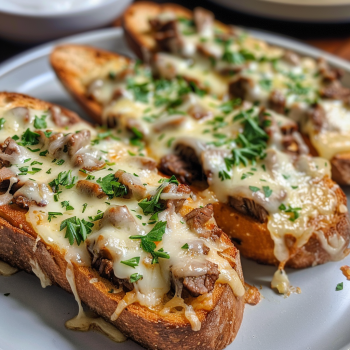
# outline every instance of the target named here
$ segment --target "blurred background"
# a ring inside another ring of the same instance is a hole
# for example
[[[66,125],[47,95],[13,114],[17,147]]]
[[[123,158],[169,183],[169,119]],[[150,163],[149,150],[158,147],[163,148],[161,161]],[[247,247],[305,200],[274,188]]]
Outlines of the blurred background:
[[[201,6],[213,11],[217,19],[226,23],[273,32],[294,38],[318,47],[343,58],[350,59],[350,0],[205,0],[174,0],[174,2],[190,8]],[[95,29],[121,25],[119,19],[122,13],[133,0],[0,0],[0,62],[39,44],[79,32],[84,32]],[[160,3],[170,1],[155,1]]]

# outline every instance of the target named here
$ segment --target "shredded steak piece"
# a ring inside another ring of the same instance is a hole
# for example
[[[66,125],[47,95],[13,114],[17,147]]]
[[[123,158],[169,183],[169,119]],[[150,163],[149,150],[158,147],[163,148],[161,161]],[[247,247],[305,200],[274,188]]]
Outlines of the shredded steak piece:
[[[161,132],[166,130],[167,129],[173,129],[180,126],[181,124],[185,122],[186,118],[185,116],[181,115],[174,115],[166,118],[168,119],[155,123],[153,129],[157,132]]]
[[[213,214],[213,205],[208,203],[205,207],[201,208],[197,208],[188,213],[184,218],[191,230],[201,233],[201,232],[204,228],[205,223],[209,221],[212,218]]]
[[[110,223],[114,226],[129,228],[133,225],[136,225],[136,223],[132,215],[131,215],[127,206],[117,206],[119,205],[108,208],[105,212],[100,224],[101,227],[109,223]]]
[[[188,198],[191,193],[191,190],[187,185],[183,184],[179,184],[178,186],[174,184],[169,184],[163,191],[162,193],[171,193],[186,194]],[[167,208],[174,207],[176,213],[178,213],[182,207],[187,198],[183,199],[170,199],[166,200],[166,204]]]
[[[239,212],[241,213],[249,216],[261,223],[264,223],[267,219],[268,213],[263,207],[258,204],[253,200],[249,199],[238,196],[236,197],[230,197],[229,200],[229,204],[235,209]]]
[[[239,78],[233,81],[229,84],[229,94],[233,97],[244,99],[245,99],[248,90],[249,91],[253,86],[253,82],[251,79],[244,77],[239,77]]]
[[[268,107],[280,114],[284,114],[286,101],[285,98],[285,96],[280,92],[276,90],[277,91],[273,91],[270,96],[268,102]]]
[[[318,58],[318,63],[319,71],[323,78],[324,82],[328,83],[335,80],[340,80],[344,74],[342,70],[337,68],[332,68],[329,66],[327,61],[323,58]]]
[[[84,194],[89,196],[90,197],[94,197],[101,198],[106,197],[106,195],[103,191],[100,185],[99,185],[88,180],[79,180],[76,185],[76,188],[81,192]]]
[[[326,126],[327,121],[326,117],[326,113],[324,109],[321,105],[317,104],[314,104],[307,112],[307,117],[311,119],[315,128],[315,130],[319,132],[324,126]]]
[[[191,184],[195,179],[199,177],[199,169],[193,167],[193,164],[185,160],[179,155],[169,154],[170,155],[163,156],[160,161],[159,167],[160,171],[167,175],[175,175],[182,183],[186,183]]]
[[[115,173],[115,177],[119,180],[118,181],[126,186],[128,190],[128,194],[124,198],[129,198],[133,197],[137,199],[138,200],[140,200],[146,197],[147,190],[140,179],[140,178],[132,174],[124,172],[123,170],[119,170]]]
[[[79,120],[79,119],[75,113],[66,110],[64,115],[62,112],[61,108],[57,106],[51,106],[50,105],[49,110],[52,116],[54,122],[57,126],[62,127],[72,125],[80,121]]]
[[[16,174],[12,172],[9,168],[4,167],[0,169],[0,189],[7,189],[9,186],[9,181],[12,177],[16,177]]]
[[[11,137],[7,137],[1,146],[0,151],[0,155],[1,165],[6,166],[10,166],[10,165],[16,158],[16,156],[20,156],[21,154],[21,149],[19,145]],[[14,156],[12,157],[8,157],[12,155]]]
[[[190,114],[195,120],[199,120],[210,117],[214,114],[211,111],[207,110],[202,106],[198,104],[195,104],[190,107],[187,112],[188,112],[189,116]]]
[[[181,43],[178,31],[178,25],[176,19],[170,19],[167,21],[161,21],[158,19],[151,19],[149,22],[152,28],[155,32],[154,37],[157,43],[160,50],[167,52],[176,52]]]
[[[206,261],[207,273],[203,275],[199,276],[191,277],[185,277],[183,281],[183,285],[186,290],[194,297],[211,292],[214,288],[216,280],[218,279],[219,275],[218,265],[209,261]]]
[[[207,255],[209,253],[210,249],[210,248],[206,246],[204,242],[201,240],[195,240],[188,243],[189,248],[188,249],[189,251],[194,253],[197,254]]]
[[[294,66],[296,66],[300,64],[300,56],[296,53],[292,51],[290,51],[286,50],[282,58],[282,60],[283,60],[288,63]]]
[[[26,181],[22,187],[14,193],[13,202],[20,207],[24,209],[28,209],[32,205],[34,204],[40,207],[44,207],[49,203],[44,194],[50,191],[46,184],[38,184],[32,181]],[[30,193],[35,193],[34,200],[27,197],[28,193],[28,189]]]
[[[66,144],[66,137],[62,134],[64,133],[57,133],[51,135],[48,140],[48,150],[50,155],[55,158],[59,158],[63,151]]]
[[[214,240],[218,239],[222,235],[223,231],[215,225],[210,231],[205,226],[206,223],[213,218],[213,212],[214,212],[212,204],[208,204],[202,208],[198,208],[194,209],[186,215],[185,214],[184,219],[187,223],[192,231],[196,232],[200,236],[198,237],[211,238]]]
[[[157,168],[157,163],[153,158],[142,156],[133,156],[132,158],[131,156],[130,162],[134,164],[141,169],[154,170],[158,169]]]
[[[345,101],[343,102],[349,103],[350,101],[350,89],[346,88],[337,80],[333,80],[333,81],[326,85],[320,92],[321,97],[332,99],[337,99]]]
[[[292,135],[293,133],[298,131],[298,125],[292,121],[290,121],[290,123],[283,125],[280,127],[282,134],[286,136],[288,135]]]
[[[331,161],[333,176],[337,175],[337,178],[342,179],[343,184],[338,180],[337,182],[344,185],[350,183],[350,164],[348,160],[349,158],[349,154],[347,153],[344,154],[340,153],[341,154],[336,154],[331,160]]]
[[[214,24],[214,14],[211,12],[207,10],[200,7],[196,7],[194,10],[193,14],[194,20],[198,33],[202,35],[206,35],[208,32],[209,36]]]
[[[88,153],[84,153],[80,154],[77,154],[74,158],[74,166],[77,167],[82,168],[85,170],[92,172],[92,171],[96,171],[104,167],[107,164],[103,161],[91,156],[90,157]]]
[[[126,291],[130,291],[134,289],[134,287],[132,283],[131,283],[126,279],[121,279],[117,278],[114,274],[113,265],[112,261],[108,259],[100,257],[96,261],[92,263],[92,267],[99,272],[100,275],[105,278],[109,280],[115,285],[119,288],[121,287]]]
[[[75,133],[71,135],[69,135],[67,142],[68,154],[70,157],[74,156],[80,149],[90,144],[90,142],[91,134],[89,130],[82,130],[77,133]]]

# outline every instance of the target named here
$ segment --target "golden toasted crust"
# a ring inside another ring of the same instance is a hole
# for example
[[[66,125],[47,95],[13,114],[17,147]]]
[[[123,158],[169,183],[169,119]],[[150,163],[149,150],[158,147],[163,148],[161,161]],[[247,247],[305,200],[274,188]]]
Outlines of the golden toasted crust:
[[[50,61],[52,66],[64,87],[71,93],[74,98],[85,111],[88,114],[98,123],[102,123],[102,106],[93,100],[88,98],[86,88],[87,84],[100,76],[101,70],[98,69],[107,66],[112,70],[118,71],[131,61],[127,58],[110,52],[87,46],[69,44],[56,47],[51,54]]]
[[[61,106],[56,105],[45,101],[40,100],[30,96],[23,94],[8,92],[0,92],[0,107],[13,108],[23,106],[25,106],[29,108],[46,110],[53,106],[59,107],[64,114],[69,118],[71,124],[77,123],[77,122],[81,121],[80,117],[75,113]]]
[[[140,1],[132,4],[124,13],[122,20],[122,24],[124,31],[126,40],[133,52],[140,58],[145,60],[148,58],[149,52],[153,52],[157,51],[157,45],[154,39],[149,22],[150,18],[155,17],[162,12],[173,12],[177,17],[192,18],[192,11],[179,5],[171,3],[160,4],[144,1]],[[219,21],[215,21],[215,26],[223,31],[229,30],[228,26]]]
[[[84,303],[101,316],[114,325],[126,335],[148,349],[222,349],[233,341],[242,322],[244,307],[244,297],[239,298],[234,295],[231,288],[226,284],[216,284],[212,296],[212,307],[209,311],[199,308],[196,312],[199,319],[202,323],[201,331],[196,332],[192,331],[190,324],[182,314],[171,314],[163,316],[136,303],[129,306],[123,311],[117,320],[112,322],[110,318],[116,309],[120,300],[124,297],[125,293],[113,294],[107,292],[114,287],[112,283],[98,275],[96,271],[88,267],[79,266],[74,264],[74,272],[78,294]],[[36,261],[43,272],[51,281],[71,293],[71,289],[66,277],[67,264],[64,253],[55,245],[48,245],[42,241],[35,242],[37,235],[34,228],[26,222],[25,216],[26,211],[13,204],[0,206],[0,259],[12,265],[31,273],[32,272],[31,260]],[[10,103],[10,107],[25,106],[38,109],[49,108],[52,104],[23,95],[11,93],[0,93],[0,106],[4,106]],[[226,251],[236,262],[235,268],[243,284],[243,278],[238,250],[231,243],[228,237],[224,233],[220,238],[231,247]],[[91,278],[98,278],[99,282],[91,284]]]
[[[214,206],[214,215],[219,226],[234,240],[242,255],[246,257],[257,261],[264,264],[278,265],[279,263],[274,254],[274,243],[272,239],[266,223],[258,223],[250,217],[240,214],[227,204],[216,203]],[[289,248],[292,255],[286,264],[286,266],[294,268],[303,268],[325,263],[331,260],[331,257],[323,247],[316,233],[313,233],[308,242],[302,248],[293,248],[294,239],[291,235],[286,235],[286,243]],[[323,230],[327,240],[336,233],[344,238],[343,251],[348,247],[350,239],[350,226],[348,214],[344,213],[336,212],[332,220]],[[329,178],[324,178],[325,185],[330,188],[336,186],[335,193],[338,200],[338,205],[347,203],[346,197],[342,190]]]

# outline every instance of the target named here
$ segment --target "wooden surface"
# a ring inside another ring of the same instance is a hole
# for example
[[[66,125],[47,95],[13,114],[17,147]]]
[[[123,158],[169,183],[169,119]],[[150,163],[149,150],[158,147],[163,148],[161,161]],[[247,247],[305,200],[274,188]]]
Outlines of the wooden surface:
[[[347,60],[350,60],[350,38],[345,38],[347,39],[343,39],[313,40],[307,40],[306,43],[317,47],[318,48],[333,54]]]

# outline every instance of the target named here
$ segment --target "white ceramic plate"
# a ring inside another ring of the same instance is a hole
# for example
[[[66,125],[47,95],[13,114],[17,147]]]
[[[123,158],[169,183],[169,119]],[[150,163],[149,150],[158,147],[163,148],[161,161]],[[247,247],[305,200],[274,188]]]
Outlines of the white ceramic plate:
[[[283,19],[300,22],[350,22],[350,0],[210,0],[217,4],[217,3],[233,10],[237,10],[251,14],[270,18]]]
[[[346,281],[339,268],[345,264],[350,265],[350,256],[344,260],[304,270],[288,270],[289,276],[292,284],[301,288],[302,294],[294,294],[287,298],[277,294],[268,287],[275,268],[243,259],[243,268],[246,281],[257,286],[261,286],[262,300],[257,306],[246,306],[242,326],[234,343],[228,346],[227,350],[341,350],[350,350],[350,281]],[[70,331],[64,328],[64,322],[76,315],[78,309],[73,297],[57,287],[50,287],[44,290],[40,287],[40,282],[36,277],[21,272],[11,277],[0,277],[0,350],[46,350],[50,349],[69,350],[93,350],[97,349],[110,350],[114,349],[133,350],[142,349],[137,344],[130,341],[120,344],[114,343],[104,336],[95,332],[83,333]],[[71,99],[61,86],[49,66],[48,57],[51,50],[58,41],[30,51],[0,66],[0,90],[15,91],[29,94],[42,99],[61,104],[76,111],[84,116],[83,112]],[[59,42],[71,42],[91,45],[133,56],[124,43],[121,29],[107,29],[69,38]],[[254,31],[255,35],[272,43],[291,48],[301,53],[317,57],[323,54],[319,51],[287,39]],[[345,82],[350,86],[350,64],[334,57],[324,54],[331,63],[346,70]],[[344,290],[336,292],[335,289],[338,282],[344,282]],[[5,293],[11,293],[7,298]]]

